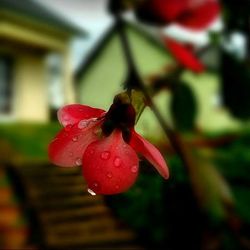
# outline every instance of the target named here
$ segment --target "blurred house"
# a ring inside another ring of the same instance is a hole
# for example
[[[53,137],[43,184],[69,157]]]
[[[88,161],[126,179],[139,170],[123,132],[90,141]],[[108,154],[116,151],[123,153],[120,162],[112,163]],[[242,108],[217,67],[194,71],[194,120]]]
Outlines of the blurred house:
[[[101,40],[96,48],[91,52],[89,57],[79,68],[76,74],[76,79],[77,101],[91,106],[108,109],[113,99],[114,95],[122,91],[122,85],[126,78],[127,69],[125,59],[116,29],[112,27]],[[240,123],[233,119],[229,114],[222,106],[222,101],[220,95],[220,90],[219,77],[214,68],[213,70],[207,70],[201,74],[195,74],[189,71],[184,72],[183,76],[183,80],[191,87],[195,94],[199,108],[197,118],[197,126],[207,131],[215,131],[227,129],[232,130],[236,129],[240,127]],[[159,73],[174,63],[174,60],[167,50],[154,33],[147,29],[136,24],[127,23],[126,30],[137,67],[142,76],[146,78]],[[149,109],[146,108],[137,125],[137,130],[142,134],[153,137],[162,138],[161,133],[161,128],[155,117]],[[162,91],[155,97],[155,101],[159,109],[169,122],[171,122],[171,117],[169,107],[171,96],[169,92]],[[209,58],[210,65],[219,55],[214,55],[214,51],[212,50],[205,55]]]
[[[83,31],[73,25],[37,2],[30,0],[0,0],[0,39],[1,43],[0,50],[0,121],[13,121],[44,122],[48,121],[53,110],[66,103],[70,103],[74,102],[73,80],[69,47],[71,39],[76,35],[83,35]]]
[[[76,73],[77,98],[82,103],[107,109],[111,104],[113,96],[121,91],[122,91],[122,85],[126,78],[127,69],[124,55],[115,26],[112,26],[100,41],[90,54],[88,59],[83,62]],[[138,26],[127,23],[126,30],[128,34],[137,67],[142,76],[148,76],[157,72],[173,61],[161,42],[155,38],[152,34]],[[96,98],[97,95],[102,98]]]

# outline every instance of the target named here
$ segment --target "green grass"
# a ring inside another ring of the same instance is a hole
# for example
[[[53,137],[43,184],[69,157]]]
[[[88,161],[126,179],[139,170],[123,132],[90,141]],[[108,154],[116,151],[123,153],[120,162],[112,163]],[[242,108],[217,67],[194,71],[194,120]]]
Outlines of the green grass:
[[[8,160],[8,156],[10,161],[12,157],[23,156],[21,157],[28,160],[36,158],[42,161],[47,160],[47,148],[49,143],[60,129],[59,123],[51,123],[49,124],[0,124],[0,160],[3,159]]]

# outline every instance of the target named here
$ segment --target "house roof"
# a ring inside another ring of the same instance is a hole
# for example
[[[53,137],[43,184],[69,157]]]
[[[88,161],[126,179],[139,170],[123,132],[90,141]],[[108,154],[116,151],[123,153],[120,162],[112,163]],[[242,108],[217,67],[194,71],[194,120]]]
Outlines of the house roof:
[[[80,28],[73,24],[69,21],[60,16],[43,5],[33,0],[0,0],[0,10],[8,10],[12,12],[15,12],[19,14],[24,15],[28,17],[44,23],[48,24],[75,34],[79,34],[83,35],[85,32]]]
[[[116,30],[116,26],[114,23],[102,38],[101,38],[99,42],[95,47],[90,53],[87,58],[82,62],[76,71],[75,75],[76,83],[78,83],[78,80],[82,77],[102,51],[105,47],[110,41],[117,31]],[[135,23],[126,22],[126,26],[135,32],[139,33],[141,36],[154,46],[155,46],[159,49],[161,49],[164,53],[168,54],[168,53],[165,47],[154,35],[144,28]]]

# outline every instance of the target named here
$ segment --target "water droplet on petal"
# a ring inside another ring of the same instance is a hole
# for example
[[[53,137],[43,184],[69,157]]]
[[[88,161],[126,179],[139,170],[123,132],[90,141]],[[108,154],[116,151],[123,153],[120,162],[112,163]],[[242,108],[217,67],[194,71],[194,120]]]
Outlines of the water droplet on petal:
[[[77,142],[78,141],[78,137],[76,136],[75,135],[72,139],[73,142]]]
[[[65,126],[65,131],[71,131],[69,130],[73,127],[71,126],[73,125],[69,124]]]
[[[82,120],[78,123],[78,127],[79,129],[83,129],[87,127],[88,127],[90,121],[88,120]]]
[[[135,165],[131,167],[131,172],[133,173],[137,173],[138,171],[138,167],[139,166]]]
[[[118,157],[117,156],[114,160],[114,165],[115,167],[119,167],[121,164],[121,159]]]
[[[115,185],[115,189],[119,189],[121,187],[118,185],[119,184]]]
[[[88,188],[87,190],[90,195],[95,196],[96,194],[92,189]]]
[[[71,120],[70,119],[68,115],[64,115],[63,114],[62,119],[67,122],[67,121]]]
[[[69,152],[69,156],[72,157],[73,156],[73,152]]]
[[[95,181],[96,182],[93,182],[90,186],[89,184],[89,188],[95,192],[96,192],[101,189],[101,187],[99,183]]]
[[[92,149],[90,151],[90,155],[93,155],[95,151],[96,150]]]
[[[108,172],[106,176],[110,179],[114,176],[113,175],[111,172]]]
[[[101,159],[106,160],[108,160],[110,157],[110,152],[109,151],[105,151],[101,153]]]
[[[79,158],[77,158],[75,162],[75,163],[77,166],[81,166],[82,164],[82,160]]]

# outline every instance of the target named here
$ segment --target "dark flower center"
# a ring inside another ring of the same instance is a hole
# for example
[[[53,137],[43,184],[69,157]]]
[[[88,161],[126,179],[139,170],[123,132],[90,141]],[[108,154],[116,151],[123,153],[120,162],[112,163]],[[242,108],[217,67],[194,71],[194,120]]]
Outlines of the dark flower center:
[[[129,103],[123,103],[123,102],[119,100],[115,100],[113,104],[111,106],[105,117],[104,124],[103,122],[102,129],[103,133],[107,136],[111,134],[112,133],[114,129],[119,129],[122,131],[123,139],[127,142],[129,142],[131,135],[130,129],[134,128],[136,113],[134,107]]]

